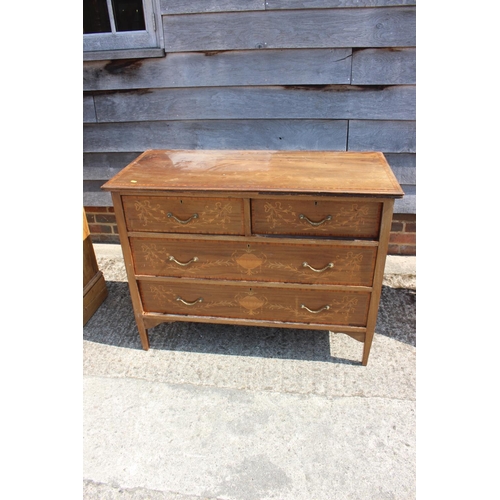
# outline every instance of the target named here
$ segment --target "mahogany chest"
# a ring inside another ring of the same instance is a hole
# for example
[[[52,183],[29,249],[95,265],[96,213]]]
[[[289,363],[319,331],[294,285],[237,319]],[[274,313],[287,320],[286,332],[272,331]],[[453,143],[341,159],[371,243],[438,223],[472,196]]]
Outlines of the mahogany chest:
[[[392,217],[394,200],[404,195],[382,152],[148,150],[102,186],[112,195],[135,316],[143,349],[149,349],[148,329],[164,322],[187,321],[326,330],[347,334],[364,343],[362,365],[367,364],[375,328]]]

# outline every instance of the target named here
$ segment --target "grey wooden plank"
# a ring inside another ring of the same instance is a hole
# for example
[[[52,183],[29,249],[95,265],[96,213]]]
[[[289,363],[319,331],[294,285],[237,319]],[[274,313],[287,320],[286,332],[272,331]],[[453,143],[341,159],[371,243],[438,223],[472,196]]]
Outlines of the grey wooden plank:
[[[348,49],[298,49],[258,51],[252,50],[213,52],[169,53],[165,58],[121,61],[95,61],[83,63],[83,91],[100,90],[187,87],[271,85],[350,84],[352,49]]]
[[[281,9],[322,9],[327,8],[372,7],[395,6],[412,5],[416,5],[416,0],[266,0],[266,10]]]
[[[107,181],[105,180],[83,180],[83,206],[113,206],[112,201],[110,193],[105,193],[100,189],[102,185]]]
[[[386,158],[400,184],[415,185],[416,183],[416,154],[412,153],[385,153]]]
[[[95,191],[89,191],[83,191],[83,197],[82,202],[84,207],[90,206],[109,207],[113,206],[111,194],[107,192]]]
[[[141,150],[136,152],[114,153],[85,153],[83,156],[83,180],[95,180],[108,179],[117,173],[141,154]]]
[[[343,9],[280,10],[270,11],[163,16],[163,23],[165,46],[167,52],[245,49],[296,48],[391,47],[414,47],[416,43],[416,30],[415,7],[391,7]]]
[[[365,120],[349,120],[348,145],[348,150],[357,151],[371,151],[375,150],[390,153],[414,153],[416,150],[416,121],[387,121]]]
[[[177,14],[220,12],[240,11],[265,10],[265,0],[188,0],[160,0],[160,11],[162,15]]]
[[[416,214],[416,186],[402,185],[401,187],[405,193],[404,197],[400,199],[396,199],[394,205],[394,214]]]
[[[95,95],[96,110],[99,123],[112,122],[166,120],[243,119],[367,119],[394,120],[415,120],[415,86],[365,87],[337,86],[306,87],[302,86],[290,86],[288,87],[236,87],[181,89],[159,89],[155,90],[107,93]]]
[[[84,125],[83,136],[83,152],[129,152],[142,151],[152,148],[175,149],[219,149],[314,150],[345,150],[347,135],[347,121],[343,120],[209,120],[204,121],[129,122],[125,123],[95,124]]]
[[[361,85],[416,84],[416,50],[412,48],[398,49],[400,48],[391,48],[389,49],[372,49],[358,50],[353,53],[352,62],[352,84]]]
[[[97,121],[94,104],[94,100],[93,96],[87,95],[83,95],[83,123],[93,123]]]

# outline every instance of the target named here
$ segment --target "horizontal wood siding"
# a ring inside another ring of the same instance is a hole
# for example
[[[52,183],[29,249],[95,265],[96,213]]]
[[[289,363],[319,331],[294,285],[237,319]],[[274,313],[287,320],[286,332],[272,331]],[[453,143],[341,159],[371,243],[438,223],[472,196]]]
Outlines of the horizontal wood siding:
[[[363,8],[348,9],[292,10],[168,16],[164,16],[164,30],[165,50],[169,52],[215,50],[292,48],[361,47],[415,47],[416,40],[415,9],[411,7]]]
[[[83,91],[102,90],[116,90],[193,87],[255,86],[268,85],[318,85],[351,84],[351,55],[353,50],[349,49],[302,49],[257,51],[253,50],[213,52],[171,53],[160,59],[97,61],[85,63],[83,73]]]
[[[344,86],[329,86],[319,89],[288,86],[290,87],[226,87],[183,89],[163,89],[109,93],[94,96],[97,119],[98,123],[167,120],[220,119],[351,119],[410,120],[415,119],[415,86],[393,86],[380,88]]]
[[[351,120],[349,123],[349,129],[348,150],[357,151],[367,151],[371,150],[388,152],[393,153],[414,153],[416,149],[416,121],[410,121],[403,122],[393,121],[365,120]]]
[[[353,53],[352,60],[352,79],[351,83],[354,85],[379,85],[416,84],[416,52],[414,48],[400,49],[371,49],[357,50]]]
[[[148,148],[183,149],[347,150],[377,150],[383,152],[406,193],[404,198],[395,202],[395,213],[416,213],[416,93],[415,2],[401,0],[194,0],[160,0],[166,57],[155,58],[85,61],[83,68],[83,206],[112,206],[109,193],[101,192],[100,186]]]
[[[331,8],[354,7],[379,7],[392,6],[413,5],[417,4],[415,0],[266,0],[265,2],[267,10],[276,9],[318,9]]]
[[[162,14],[182,14],[199,13],[222,12],[240,11],[265,10],[265,0],[160,0],[160,10]]]
[[[187,121],[163,121],[119,123],[84,125],[83,152],[128,152],[143,151],[147,149],[226,149],[309,150],[346,150],[347,132],[347,120],[213,120]]]

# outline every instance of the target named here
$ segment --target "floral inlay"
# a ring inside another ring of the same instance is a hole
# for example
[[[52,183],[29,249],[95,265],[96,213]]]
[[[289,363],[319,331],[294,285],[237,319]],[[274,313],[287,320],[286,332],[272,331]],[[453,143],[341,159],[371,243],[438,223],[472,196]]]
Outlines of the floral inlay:
[[[283,208],[281,202],[275,202],[273,206],[270,202],[266,202],[264,206],[265,211],[268,215],[266,219],[270,225],[270,229],[275,228],[278,222],[281,221],[288,223],[296,222],[296,214],[290,205],[286,208]]]
[[[232,212],[233,206],[229,203],[224,205],[220,202],[216,202],[213,207],[206,206],[205,211],[201,213],[203,222],[207,223],[211,223],[215,221],[219,222],[223,226],[231,221],[230,215]]]
[[[136,201],[134,205],[136,210],[138,213],[139,220],[142,221],[143,226],[146,226],[152,220],[156,221],[160,221],[164,219],[165,215],[165,211],[161,209],[161,207],[158,203],[156,206],[152,206],[149,200],[143,201]]]

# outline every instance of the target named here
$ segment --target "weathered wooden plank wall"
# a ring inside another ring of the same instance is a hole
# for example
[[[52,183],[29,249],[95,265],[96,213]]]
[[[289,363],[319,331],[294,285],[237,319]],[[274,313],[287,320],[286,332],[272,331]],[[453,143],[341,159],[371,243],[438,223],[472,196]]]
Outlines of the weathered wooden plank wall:
[[[416,164],[416,104],[415,0],[192,0],[160,0],[166,57],[160,58],[84,62],[83,141],[84,205],[111,206],[109,195],[100,191],[99,186],[147,148],[342,150],[378,150],[384,152],[407,196],[396,202],[395,212],[415,214]]]

